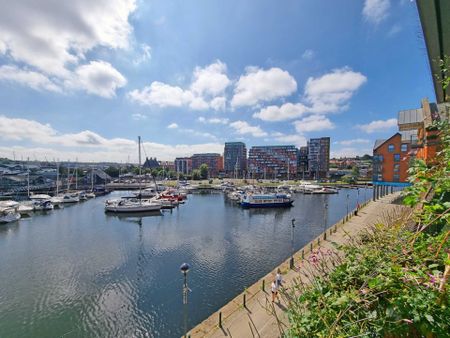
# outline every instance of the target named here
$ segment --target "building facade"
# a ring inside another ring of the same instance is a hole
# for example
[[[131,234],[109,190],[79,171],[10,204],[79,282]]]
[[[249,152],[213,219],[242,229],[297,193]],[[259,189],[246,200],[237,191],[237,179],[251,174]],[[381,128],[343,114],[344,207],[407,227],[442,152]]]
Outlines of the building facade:
[[[240,177],[244,176],[247,169],[247,152],[246,145],[242,142],[226,142],[224,148],[224,168],[225,174],[229,177]]]
[[[298,155],[298,164],[297,177],[304,179],[307,177],[308,169],[308,146],[304,146],[299,148]]]
[[[319,179],[326,178],[328,174],[329,169],[330,151],[330,137],[323,137],[321,138],[313,138],[309,140],[307,145],[308,149],[308,163],[309,177],[313,179]]]
[[[192,159],[189,157],[178,157],[177,159],[176,157],[174,163],[175,167],[175,171],[178,173],[185,174],[183,175],[188,175],[191,173],[192,169]]]
[[[248,170],[250,175],[255,178],[263,178],[267,179],[278,178],[289,178],[287,179],[295,178],[297,174],[298,149],[292,145],[281,145],[279,146],[255,146],[250,149],[248,160]]]
[[[216,153],[203,153],[199,154],[195,154],[191,157],[192,163],[192,170],[199,169],[202,164],[206,164],[208,167],[210,177],[216,177],[220,174],[218,173],[223,171],[223,158],[220,154]]]
[[[409,167],[410,155],[410,143],[403,140],[401,133],[397,133],[386,140],[376,140],[373,151],[373,182],[395,182],[406,183],[408,176],[407,171]]]

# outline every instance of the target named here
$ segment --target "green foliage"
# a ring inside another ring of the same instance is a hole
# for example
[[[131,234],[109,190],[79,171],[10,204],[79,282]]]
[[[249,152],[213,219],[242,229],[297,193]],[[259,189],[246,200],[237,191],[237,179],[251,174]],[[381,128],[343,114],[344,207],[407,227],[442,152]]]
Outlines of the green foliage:
[[[200,170],[196,169],[195,168],[192,172],[192,179],[195,180],[200,180],[201,178]]]
[[[348,337],[352,336],[371,337],[404,337],[414,333],[418,335],[444,337],[450,332],[450,322],[449,293],[440,293],[438,289],[444,266],[449,243],[447,241],[436,259],[436,250],[443,240],[444,234],[437,236],[422,234],[416,239],[413,246],[407,246],[415,234],[398,226],[390,227],[380,225],[371,233],[365,236],[363,243],[342,248],[345,258],[328,277],[318,278],[291,304],[289,314],[291,326],[288,336],[293,337]]]
[[[356,180],[354,176],[350,175],[344,175],[341,180],[346,183],[351,184],[357,183],[356,182]]]
[[[209,170],[208,165],[203,163],[204,164],[201,164],[199,168],[200,174],[202,179],[204,179],[208,178],[208,172]]]

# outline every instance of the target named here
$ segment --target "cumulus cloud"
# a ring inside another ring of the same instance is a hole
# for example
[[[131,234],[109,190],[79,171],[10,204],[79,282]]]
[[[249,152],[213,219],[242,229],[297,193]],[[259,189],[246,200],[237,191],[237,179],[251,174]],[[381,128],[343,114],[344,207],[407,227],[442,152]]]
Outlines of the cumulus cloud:
[[[111,98],[115,96],[116,90],[126,85],[127,81],[110,63],[102,61],[92,61],[88,64],[79,66],[74,72],[72,77],[64,83],[70,88],[74,88],[83,89],[92,94],[107,98]]]
[[[368,79],[362,74],[354,71],[347,67],[335,69],[328,73],[316,78],[312,77],[308,78],[305,86],[303,98],[303,103],[286,103],[280,106],[273,105],[263,108],[258,112],[253,114],[253,118],[258,118],[267,121],[283,121],[297,118],[308,113],[313,114],[324,114],[338,112],[347,109],[349,101],[355,93]]]
[[[37,121],[17,118],[11,118],[0,115],[0,139],[8,142],[29,142],[33,146],[0,146],[0,157],[12,157],[13,152],[18,156],[26,157],[32,154],[41,160],[53,158],[70,159],[77,159],[81,161],[93,161],[98,162],[99,160],[120,162],[127,159],[128,155],[137,163],[137,144],[136,140],[121,138],[108,139],[94,132],[87,130],[74,133],[60,133],[48,124],[43,124]],[[168,145],[152,142],[144,142],[143,145],[147,153],[162,160],[172,160],[176,157],[189,156],[194,153],[211,152],[223,152],[223,144],[215,143],[189,144]]]
[[[172,123],[168,125],[167,128],[170,129],[177,129],[179,127],[177,123]]]
[[[136,113],[132,114],[132,116],[133,120],[140,121],[138,120],[143,120],[147,119],[147,116],[143,114],[139,113]]]
[[[231,123],[230,122],[230,127],[231,127],[235,130],[237,134],[244,135],[248,134],[253,136],[254,137],[263,137],[268,135],[267,132],[263,131],[260,127],[261,126],[253,126],[246,122],[246,121],[239,120]]]
[[[358,125],[357,128],[367,133],[372,134],[370,133],[385,131],[386,129],[390,129],[396,127],[397,125],[397,119],[393,118],[386,120],[376,120],[369,123],[368,124]]]
[[[0,50],[10,56],[17,61],[23,62],[36,68],[45,73],[65,77],[68,72],[66,65],[75,64],[86,58],[86,53],[95,47],[100,46],[115,49],[128,47],[128,37],[132,29],[128,21],[128,17],[136,8],[135,0],[96,0],[62,1],[42,0],[38,3],[25,0],[16,0],[5,5],[0,12],[0,42],[3,46]]]
[[[369,22],[373,24],[378,24],[384,20],[389,14],[390,0],[365,0],[363,9],[362,13],[364,18]]]
[[[330,156],[333,158],[347,158],[351,157],[362,156],[365,154],[371,154],[372,150],[367,148],[359,149],[360,148],[350,147],[344,147],[346,148],[336,149],[332,150]]]
[[[226,104],[226,98],[223,96],[226,89],[231,82],[226,75],[226,65],[219,60],[203,68],[197,66],[193,72],[193,80],[189,88],[185,89],[156,81],[153,82],[148,86],[140,90],[136,89],[128,93],[129,99],[142,105],[165,107],[180,107],[185,106],[195,110],[205,110],[209,109],[220,110],[224,109]]]
[[[318,131],[334,129],[334,125],[329,119],[322,115],[312,115],[293,122],[295,128],[297,132],[301,133],[306,132]]]
[[[6,81],[11,82],[18,83],[22,85],[30,87],[36,90],[42,91],[61,92],[61,88],[46,76],[41,73],[25,69],[21,69],[14,65],[5,65],[0,67],[0,81]]]
[[[258,118],[262,120],[269,121],[282,121],[297,118],[301,116],[308,111],[307,107],[300,103],[295,104],[291,103],[286,103],[280,106],[273,105],[266,107],[262,109],[258,112],[253,114],[253,118]]]
[[[316,113],[321,113],[336,112],[345,109],[348,101],[353,95],[367,80],[365,76],[359,72],[355,72],[348,67],[342,67],[344,68],[335,69],[331,72],[317,78],[309,77],[305,86],[305,101],[311,104],[310,111]]]
[[[240,77],[235,86],[234,95],[231,101],[231,105],[234,107],[245,106],[254,106],[261,102],[271,101],[278,98],[289,96],[297,90],[297,84],[295,80],[288,72],[278,68],[273,68],[265,70],[255,67],[248,67],[245,74]]]
[[[141,64],[150,60],[151,58],[151,46],[150,46],[146,44],[140,44],[140,47],[141,53],[138,57],[133,60],[133,63],[137,66]]]

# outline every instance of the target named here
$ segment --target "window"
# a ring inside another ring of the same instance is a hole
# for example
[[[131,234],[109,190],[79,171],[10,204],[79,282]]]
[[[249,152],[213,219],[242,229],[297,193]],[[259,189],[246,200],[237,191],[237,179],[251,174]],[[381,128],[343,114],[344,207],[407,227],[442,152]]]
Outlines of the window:
[[[399,172],[400,166],[400,164],[394,164],[394,172]]]
[[[394,182],[398,182],[399,180],[399,174],[394,174],[393,176],[393,180]]]
[[[389,144],[388,147],[388,151],[390,152],[394,152],[394,145],[393,144]]]
[[[402,152],[406,152],[408,149],[408,144],[404,143],[402,144],[401,145],[401,150]]]
[[[395,162],[399,162],[400,160],[400,154],[394,154],[394,160]]]

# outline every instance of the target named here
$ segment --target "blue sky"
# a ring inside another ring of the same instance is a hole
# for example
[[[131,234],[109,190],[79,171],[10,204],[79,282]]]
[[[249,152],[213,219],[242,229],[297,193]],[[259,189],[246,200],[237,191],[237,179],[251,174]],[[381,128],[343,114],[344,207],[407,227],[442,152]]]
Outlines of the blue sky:
[[[224,141],[244,140],[248,148],[253,145],[286,144],[304,145],[309,137],[331,136],[331,155],[340,156],[370,153],[374,139],[391,136],[396,130],[396,117],[399,110],[420,107],[420,98],[427,97],[434,102],[431,78],[415,2],[406,0],[324,1],[191,1],[79,0],[73,3],[43,0],[37,5],[29,1],[17,0],[0,12],[0,156],[5,157],[91,161],[137,161],[136,137],[142,135],[146,155],[168,160],[198,152],[223,152]]]

